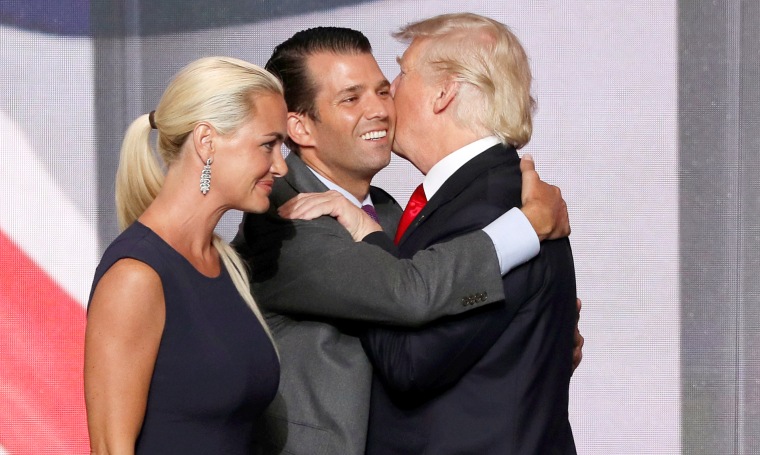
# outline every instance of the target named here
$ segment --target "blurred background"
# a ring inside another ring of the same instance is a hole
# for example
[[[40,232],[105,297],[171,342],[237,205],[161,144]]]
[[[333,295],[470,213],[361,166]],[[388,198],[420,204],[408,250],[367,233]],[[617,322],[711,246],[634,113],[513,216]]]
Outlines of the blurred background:
[[[153,109],[172,74],[192,60],[207,55],[229,55],[263,65],[274,47],[300,29],[323,25],[347,26],[363,31],[373,44],[375,56],[389,80],[399,72],[394,59],[405,49],[389,35],[405,23],[442,13],[468,11],[486,15],[507,24],[521,40],[531,59],[537,103],[532,141],[522,150],[533,155],[542,178],[561,187],[569,206],[579,294],[583,301],[580,328],[586,339],[583,362],[572,379],[570,414],[580,454],[760,454],[760,157],[760,5],[759,1],[591,0],[433,1],[287,0],[0,0],[0,454],[88,454],[81,374],[86,305],[93,273],[102,251],[118,234],[114,205],[114,179],[122,133],[134,118]],[[374,181],[404,204],[422,176],[405,161],[396,158]],[[242,216],[239,212],[225,216],[218,231],[230,240]]]

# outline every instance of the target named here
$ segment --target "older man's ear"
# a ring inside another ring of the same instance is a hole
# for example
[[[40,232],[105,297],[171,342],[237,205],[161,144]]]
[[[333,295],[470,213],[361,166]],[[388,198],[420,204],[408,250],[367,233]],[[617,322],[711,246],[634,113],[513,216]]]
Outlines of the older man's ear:
[[[453,102],[459,94],[460,83],[452,78],[449,78],[443,82],[440,90],[438,93],[433,106],[435,114],[439,114],[447,109]]]

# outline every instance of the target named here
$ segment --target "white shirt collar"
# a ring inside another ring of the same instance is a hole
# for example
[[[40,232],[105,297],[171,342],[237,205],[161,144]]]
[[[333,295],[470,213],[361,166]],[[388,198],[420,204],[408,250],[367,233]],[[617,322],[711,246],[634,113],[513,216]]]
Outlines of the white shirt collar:
[[[328,189],[337,191],[340,193],[356,206],[360,208],[364,205],[372,205],[374,208],[374,205],[368,192],[363,202],[360,203],[358,199],[353,195],[349,192],[330,180],[326,178],[307,165],[307,167]]]
[[[464,165],[472,159],[500,142],[499,138],[495,136],[488,136],[471,143],[453,152],[434,165],[427,173],[423,181],[423,187],[427,200],[431,200],[434,195],[449,178]]]

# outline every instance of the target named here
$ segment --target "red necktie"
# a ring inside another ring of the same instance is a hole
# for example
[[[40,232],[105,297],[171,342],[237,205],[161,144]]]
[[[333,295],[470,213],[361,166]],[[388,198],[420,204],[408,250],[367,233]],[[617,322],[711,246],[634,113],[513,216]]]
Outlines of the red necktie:
[[[394,241],[397,245],[398,244],[404,233],[411,223],[421,211],[427,202],[422,183],[420,184],[412,194],[400,220]]]

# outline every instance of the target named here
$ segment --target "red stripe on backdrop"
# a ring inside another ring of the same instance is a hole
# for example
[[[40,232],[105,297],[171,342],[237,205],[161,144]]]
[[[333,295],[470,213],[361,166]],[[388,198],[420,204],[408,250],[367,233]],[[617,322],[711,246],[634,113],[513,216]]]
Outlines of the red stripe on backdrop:
[[[82,307],[0,230],[0,445],[13,455],[64,454],[89,454],[82,380],[85,324],[86,316]]]

